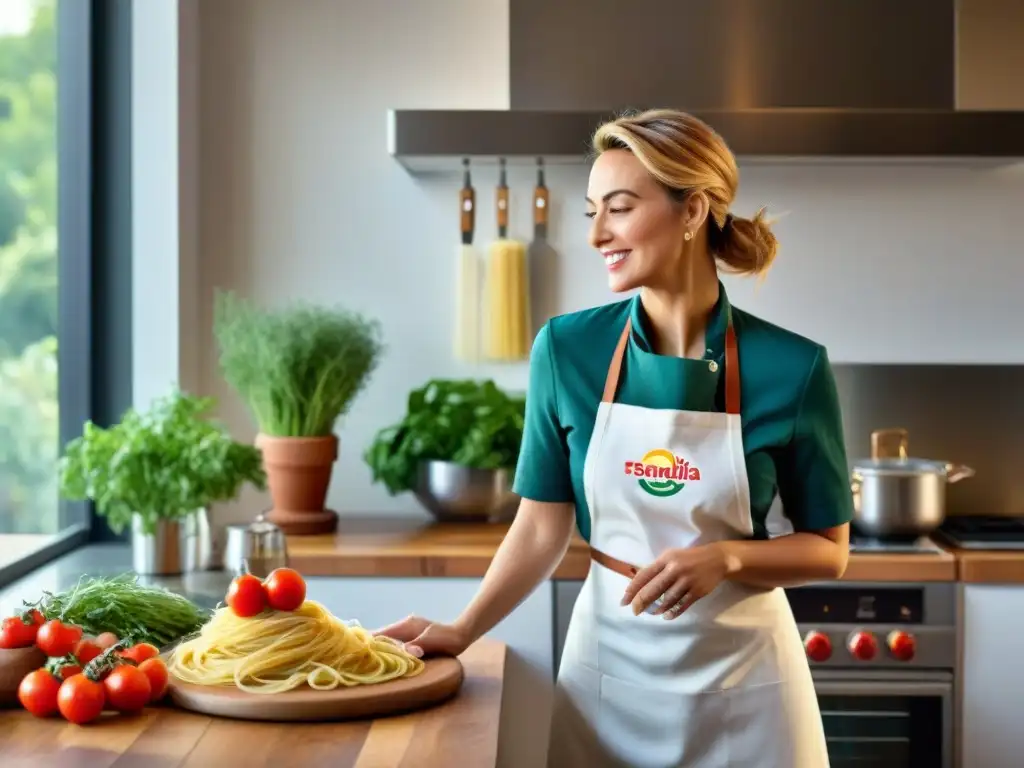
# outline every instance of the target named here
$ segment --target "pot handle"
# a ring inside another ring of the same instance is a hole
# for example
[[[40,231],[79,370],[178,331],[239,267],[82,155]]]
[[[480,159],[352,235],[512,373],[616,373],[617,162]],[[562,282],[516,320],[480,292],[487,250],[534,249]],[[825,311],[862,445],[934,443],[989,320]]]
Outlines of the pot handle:
[[[971,478],[975,475],[975,470],[965,465],[961,465],[946,463],[947,483],[954,483],[960,480]]]

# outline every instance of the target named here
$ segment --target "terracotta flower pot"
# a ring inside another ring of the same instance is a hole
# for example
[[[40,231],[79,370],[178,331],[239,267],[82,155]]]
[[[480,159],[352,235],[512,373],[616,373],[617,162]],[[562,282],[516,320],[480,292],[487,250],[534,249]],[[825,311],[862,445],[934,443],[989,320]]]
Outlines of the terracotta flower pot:
[[[256,445],[261,449],[273,508],[267,515],[267,519],[281,528],[286,534],[301,535],[331,533],[337,528],[337,514],[333,511],[325,509],[325,502],[334,464],[338,454],[338,440],[336,436],[295,438],[270,436],[260,433],[256,439]]]

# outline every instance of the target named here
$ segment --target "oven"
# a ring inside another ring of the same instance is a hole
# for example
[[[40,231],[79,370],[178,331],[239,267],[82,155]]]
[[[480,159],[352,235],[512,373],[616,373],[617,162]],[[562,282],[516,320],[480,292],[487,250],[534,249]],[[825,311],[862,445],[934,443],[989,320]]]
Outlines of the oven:
[[[953,687],[951,676],[879,676],[868,679],[856,672],[816,674],[815,683],[827,741],[831,768],[854,766],[885,768],[929,767],[942,768],[952,765],[952,747]]]
[[[840,583],[833,585],[818,585],[785,590],[803,636],[819,702],[832,768],[866,767],[877,768],[954,768],[954,685],[956,661],[955,585],[946,583],[916,584]]]

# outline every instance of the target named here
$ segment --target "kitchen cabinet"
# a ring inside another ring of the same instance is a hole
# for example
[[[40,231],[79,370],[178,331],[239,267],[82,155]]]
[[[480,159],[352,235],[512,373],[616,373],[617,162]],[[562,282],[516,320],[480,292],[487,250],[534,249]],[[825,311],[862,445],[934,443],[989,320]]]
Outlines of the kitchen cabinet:
[[[554,581],[554,634],[555,642],[553,662],[553,679],[556,677],[573,609],[583,585],[583,580]]]
[[[508,649],[500,728],[498,768],[528,768],[545,765],[551,709],[551,686],[553,663],[553,582],[543,584],[487,635],[505,643]],[[374,629],[396,621],[411,613],[442,622],[452,622],[475,595],[481,580],[476,578],[309,577],[307,581],[307,598],[321,603],[342,620],[357,616],[363,626]]]
[[[1024,665],[1021,661],[1022,639],[1024,635],[1024,585],[970,584],[962,586],[963,607],[962,630],[963,654],[961,672],[961,767],[966,768],[1017,768],[1024,752],[1024,731],[1020,723],[1020,714],[1024,704]]]

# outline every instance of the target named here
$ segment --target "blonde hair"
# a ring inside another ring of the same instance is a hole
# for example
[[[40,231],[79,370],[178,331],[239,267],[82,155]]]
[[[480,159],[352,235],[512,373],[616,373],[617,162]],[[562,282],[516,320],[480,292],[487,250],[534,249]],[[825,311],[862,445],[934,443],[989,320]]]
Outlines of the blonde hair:
[[[664,186],[676,200],[684,200],[690,193],[701,192],[709,199],[708,232],[709,248],[729,272],[754,275],[764,273],[771,265],[777,253],[778,243],[765,216],[766,208],[761,208],[753,218],[742,218],[729,213],[739,182],[739,172],[734,156],[722,138],[701,120],[685,112],[666,109],[655,109],[619,117],[600,126],[593,136],[592,145],[597,154],[614,149],[625,149],[632,152],[654,178]]]

